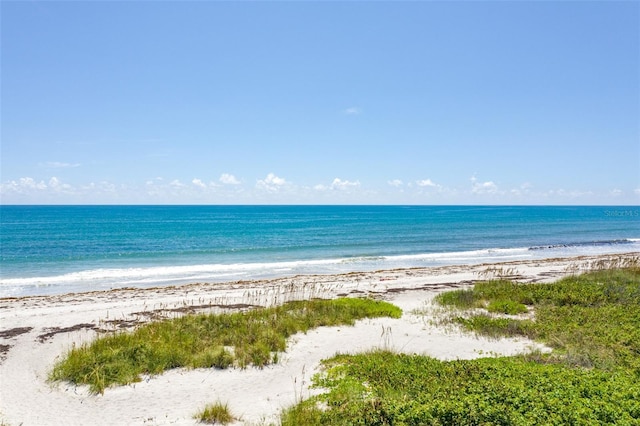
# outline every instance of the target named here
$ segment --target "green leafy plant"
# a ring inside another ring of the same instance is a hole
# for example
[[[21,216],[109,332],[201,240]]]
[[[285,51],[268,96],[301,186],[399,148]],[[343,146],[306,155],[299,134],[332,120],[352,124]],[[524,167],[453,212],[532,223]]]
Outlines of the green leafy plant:
[[[493,300],[487,305],[487,309],[489,312],[507,314],[511,315],[515,315],[525,313],[529,311],[526,306],[520,302],[508,300]]]
[[[539,363],[519,357],[453,361],[440,361],[426,356],[398,354],[382,351],[355,355],[340,355],[324,362],[325,372],[313,379],[317,386],[327,389],[326,393],[309,399],[285,411],[282,417],[283,425],[447,425],[604,424],[638,424],[640,420],[640,385],[633,377],[623,374],[611,374],[598,370],[574,369],[558,364]]]
[[[550,284],[506,284],[501,281],[492,281],[479,284],[463,297],[474,300],[483,300],[486,305],[509,306],[530,305],[535,313],[535,321],[491,317],[485,314],[461,315],[453,319],[471,331],[490,336],[524,336],[541,341],[567,355],[570,364],[611,369],[616,366],[627,366],[640,375],[640,268],[628,269],[602,270],[577,276],[571,276]],[[439,303],[457,308],[461,305],[454,302],[459,296],[443,296],[437,298]]]

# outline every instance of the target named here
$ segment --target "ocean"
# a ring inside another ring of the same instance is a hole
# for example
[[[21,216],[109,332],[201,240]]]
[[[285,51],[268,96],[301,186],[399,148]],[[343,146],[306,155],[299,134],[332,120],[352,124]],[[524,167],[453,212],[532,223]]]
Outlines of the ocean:
[[[509,206],[0,206],[0,297],[59,294],[127,287],[148,287],[199,282],[224,282],[303,274],[330,274],[410,267],[422,267],[549,258],[554,257],[640,251],[640,207],[618,206],[565,206],[561,207]]]

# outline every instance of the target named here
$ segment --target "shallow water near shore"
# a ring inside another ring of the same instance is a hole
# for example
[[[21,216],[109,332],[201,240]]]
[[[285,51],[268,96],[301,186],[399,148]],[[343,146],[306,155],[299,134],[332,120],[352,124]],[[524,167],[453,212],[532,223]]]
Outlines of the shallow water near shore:
[[[1,206],[0,210],[2,249],[0,264],[0,297],[68,293],[127,287],[146,287],[199,282],[221,282],[303,274],[329,274],[399,268],[468,264],[640,251],[640,211],[637,207],[431,206]]]

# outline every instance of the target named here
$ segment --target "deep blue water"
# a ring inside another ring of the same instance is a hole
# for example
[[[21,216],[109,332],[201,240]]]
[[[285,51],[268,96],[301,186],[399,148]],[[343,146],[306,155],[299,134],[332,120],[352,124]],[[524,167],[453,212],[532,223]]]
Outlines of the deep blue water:
[[[640,251],[640,207],[383,206],[0,206],[0,213],[0,296],[12,296],[97,290],[128,286],[150,286],[197,282],[218,282],[306,273],[335,273],[405,267],[462,264],[616,252]]]

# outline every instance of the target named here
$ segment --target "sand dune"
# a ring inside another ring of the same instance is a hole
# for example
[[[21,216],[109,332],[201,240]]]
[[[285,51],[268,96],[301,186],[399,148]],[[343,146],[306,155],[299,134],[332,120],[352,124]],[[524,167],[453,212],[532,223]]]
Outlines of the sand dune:
[[[512,354],[544,347],[524,339],[490,340],[463,333],[454,329],[435,326],[428,320],[438,314],[430,302],[437,293],[453,288],[472,285],[474,281],[503,275],[521,282],[546,282],[604,263],[640,254],[629,254],[514,262],[500,264],[407,269],[326,276],[322,275],[289,277],[274,280],[192,285],[149,289],[128,289],[52,296],[0,299],[0,420],[9,425],[144,425],[163,424],[192,425],[198,423],[192,416],[207,404],[217,401],[227,402],[233,413],[241,417],[240,424],[265,424],[276,421],[281,410],[313,392],[308,386],[320,360],[338,353],[350,353],[381,347],[401,352],[425,354],[442,359],[472,358],[491,354]],[[195,370],[178,369],[126,386],[108,388],[103,395],[91,395],[85,387],[78,387],[65,383],[47,383],[47,376],[54,363],[73,346],[89,341],[105,331],[130,328],[141,322],[193,312],[221,312],[282,303],[286,301],[316,297],[348,296],[373,296],[382,298],[400,306],[405,314],[399,319],[384,318],[360,321],[353,327],[321,328],[293,337],[287,350],[278,364],[263,369]]]

